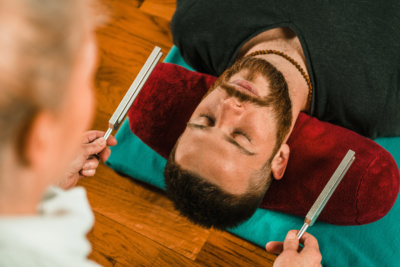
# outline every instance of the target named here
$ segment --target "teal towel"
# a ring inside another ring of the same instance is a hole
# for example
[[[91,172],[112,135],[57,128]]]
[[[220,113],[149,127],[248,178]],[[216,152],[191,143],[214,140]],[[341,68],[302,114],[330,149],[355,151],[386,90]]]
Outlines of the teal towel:
[[[398,199],[392,209],[384,218],[371,224],[360,226],[338,226],[317,222],[308,231],[318,239],[323,259],[322,266],[400,266],[400,230],[397,224],[400,220],[400,203]],[[128,119],[126,119],[116,135],[118,145],[111,148],[112,153],[106,164],[117,171],[165,190],[163,172],[166,160],[146,145],[131,132]],[[283,241],[288,231],[292,229],[300,229],[303,224],[304,218],[262,209],[258,209],[254,215],[246,222],[234,229],[229,229],[229,231],[262,247],[269,241]],[[400,164],[400,137],[393,138],[382,138],[375,140],[392,154],[399,166]],[[178,63],[182,66],[188,67],[179,54],[177,48],[173,47],[165,61],[172,63]]]

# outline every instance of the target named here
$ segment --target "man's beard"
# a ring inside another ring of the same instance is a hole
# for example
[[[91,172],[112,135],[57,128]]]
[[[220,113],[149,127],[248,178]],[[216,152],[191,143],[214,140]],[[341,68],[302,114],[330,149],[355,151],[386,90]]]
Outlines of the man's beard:
[[[291,110],[291,102],[289,96],[288,86],[284,77],[272,64],[265,60],[260,58],[244,58],[237,61],[221,75],[219,79],[211,86],[206,95],[207,95],[215,89],[219,87],[223,89],[229,96],[237,98],[240,102],[248,102],[253,103],[259,106],[268,107],[272,106],[276,103],[281,103],[285,106],[285,110]],[[243,79],[250,82],[254,82],[256,78],[260,76],[264,78],[269,84],[274,83],[270,87],[269,94],[265,97],[259,97],[250,95],[238,90],[233,86],[228,83],[230,78],[239,72],[243,72]],[[271,69],[275,72],[272,76],[270,71],[268,72],[262,71],[266,69]],[[283,98],[285,98],[290,101],[284,101]],[[276,88],[273,91],[271,87]],[[275,76],[278,76],[278,80]]]

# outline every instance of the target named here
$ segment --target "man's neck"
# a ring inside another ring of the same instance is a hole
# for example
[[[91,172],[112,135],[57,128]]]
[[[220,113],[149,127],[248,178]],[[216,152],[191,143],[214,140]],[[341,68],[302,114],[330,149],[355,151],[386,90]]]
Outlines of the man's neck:
[[[3,160],[2,164],[0,166],[0,216],[25,215],[37,214],[37,207],[45,190],[45,187],[41,180],[34,176],[32,172],[16,164],[13,157],[14,153],[7,153]]]
[[[297,62],[303,69],[308,76],[309,74],[306,64],[305,57],[299,40],[294,32],[287,28],[278,28],[269,30],[258,35],[247,42],[239,51],[238,58],[245,56],[259,50],[276,50],[286,54]],[[286,59],[278,55],[272,54],[256,56],[266,60],[275,66],[284,76],[288,84],[290,97],[292,102],[293,116],[292,128],[300,112],[300,111],[309,112],[308,107],[308,102],[309,88],[304,78],[298,69],[290,62]]]

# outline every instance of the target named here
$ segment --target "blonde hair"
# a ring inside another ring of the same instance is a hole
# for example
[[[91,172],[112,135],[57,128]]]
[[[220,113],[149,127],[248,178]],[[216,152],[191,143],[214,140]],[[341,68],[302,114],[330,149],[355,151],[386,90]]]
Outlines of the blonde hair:
[[[56,111],[62,102],[71,75],[71,71],[78,51],[85,35],[85,26],[90,16],[89,12],[89,0],[0,0],[0,130],[0,154],[5,143],[13,142],[18,147],[23,148],[24,135],[38,110],[46,109]]]

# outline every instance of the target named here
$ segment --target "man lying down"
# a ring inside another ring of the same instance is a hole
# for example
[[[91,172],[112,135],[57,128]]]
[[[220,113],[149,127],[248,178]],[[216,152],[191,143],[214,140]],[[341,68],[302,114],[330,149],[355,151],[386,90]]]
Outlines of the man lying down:
[[[320,119],[349,129],[371,138],[382,136],[400,136],[400,61],[400,48],[400,32],[390,25],[400,24],[400,6],[394,3],[364,5],[352,3],[351,8],[318,1],[290,1],[279,7],[275,1],[234,2],[221,0],[205,1],[186,0],[178,2],[177,9],[171,24],[174,40],[185,60],[198,71],[220,76],[195,110],[170,155],[165,171],[167,190],[181,213],[195,223],[207,227],[222,229],[235,226],[249,218],[254,213],[273,179],[282,179],[291,152],[286,142],[300,112],[306,112]]]

